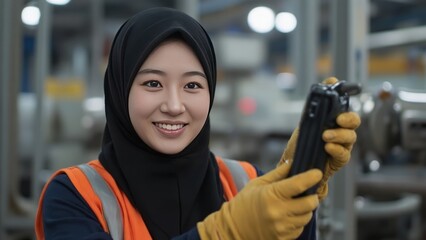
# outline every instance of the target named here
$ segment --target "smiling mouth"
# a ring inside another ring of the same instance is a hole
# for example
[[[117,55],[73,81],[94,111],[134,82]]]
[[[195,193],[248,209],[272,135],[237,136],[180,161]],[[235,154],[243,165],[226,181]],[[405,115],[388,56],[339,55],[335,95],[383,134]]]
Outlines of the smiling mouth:
[[[181,129],[187,124],[174,124],[158,123],[154,123],[155,126],[161,129],[163,129],[169,131],[176,131]]]

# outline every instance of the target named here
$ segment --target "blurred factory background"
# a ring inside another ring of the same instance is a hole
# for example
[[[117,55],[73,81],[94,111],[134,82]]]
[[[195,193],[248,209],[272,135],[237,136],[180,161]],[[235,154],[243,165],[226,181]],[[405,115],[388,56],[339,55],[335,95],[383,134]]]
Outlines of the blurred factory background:
[[[329,198],[320,206],[318,231],[321,240],[426,239],[426,1],[420,0],[135,0],[0,0],[0,240],[33,239],[33,220],[40,190],[51,173],[59,168],[81,163],[97,157],[105,121],[103,109],[103,75],[111,41],[119,26],[131,15],[143,9],[155,6],[166,6],[180,9],[200,20],[212,37],[217,51],[219,76],[215,102],[211,115],[212,131],[211,149],[224,157],[251,161],[266,171],[273,168],[280,156],[293,129],[297,126],[309,86],[329,76],[359,83],[363,86],[362,94],[351,98],[351,108],[360,114],[363,120],[351,163],[336,175],[331,182]]]

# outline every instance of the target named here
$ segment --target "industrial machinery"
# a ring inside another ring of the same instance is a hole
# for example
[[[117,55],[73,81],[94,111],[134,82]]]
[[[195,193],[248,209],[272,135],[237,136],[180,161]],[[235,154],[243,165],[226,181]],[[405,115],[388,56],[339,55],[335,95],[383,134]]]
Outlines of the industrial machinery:
[[[392,165],[399,164],[410,165],[414,164],[421,165],[426,165],[426,92],[416,91],[418,92],[399,89],[394,89],[389,82],[385,82],[376,95],[366,94],[360,97],[362,124],[358,131],[360,153],[363,160],[363,167],[364,172],[374,171],[378,169],[380,165]],[[373,158],[370,153],[375,153]],[[373,160],[378,162],[374,164]]]
[[[365,94],[360,97],[360,111],[363,123],[358,130],[358,147],[361,170],[357,176],[357,186],[358,196],[355,200],[355,206],[358,218],[359,239],[373,239],[395,237],[399,239],[420,239],[422,235],[422,224],[426,218],[425,204],[426,186],[424,179],[426,175],[426,92],[398,89],[394,88],[389,82],[384,82],[376,94]]]

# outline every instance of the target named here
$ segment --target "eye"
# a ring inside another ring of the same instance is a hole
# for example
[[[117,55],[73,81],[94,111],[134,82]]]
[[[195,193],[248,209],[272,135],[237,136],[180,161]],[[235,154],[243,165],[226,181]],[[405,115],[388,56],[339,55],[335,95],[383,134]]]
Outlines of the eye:
[[[191,82],[187,84],[186,83],[185,88],[190,89],[196,89],[203,88],[202,85],[196,82]]]
[[[162,87],[160,82],[155,80],[149,80],[151,81],[147,81],[142,84],[144,86],[150,87],[153,88],[158,88]]]

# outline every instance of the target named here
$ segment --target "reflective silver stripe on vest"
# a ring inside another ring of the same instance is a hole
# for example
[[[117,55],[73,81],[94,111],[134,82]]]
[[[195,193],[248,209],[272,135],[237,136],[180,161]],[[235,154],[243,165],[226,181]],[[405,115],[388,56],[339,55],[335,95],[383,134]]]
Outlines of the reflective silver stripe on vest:
[[[248,183],[250,179],[247,173],[238,161],[229,159],[223,159],[224,162],[230,171],[232,175],[234,182],[237,188],[238,192]]]
[[[92,187],[102,203],[102,207],[104,212],[105,220],[106,220],[111,237],[115,240],[123,240],[123,226],[122,221],[121,210],[118,203],[116,198],[112,191],[103,178],[98,172],[89,165],[85,164],[77,165],[83,172],[87,177]]]

